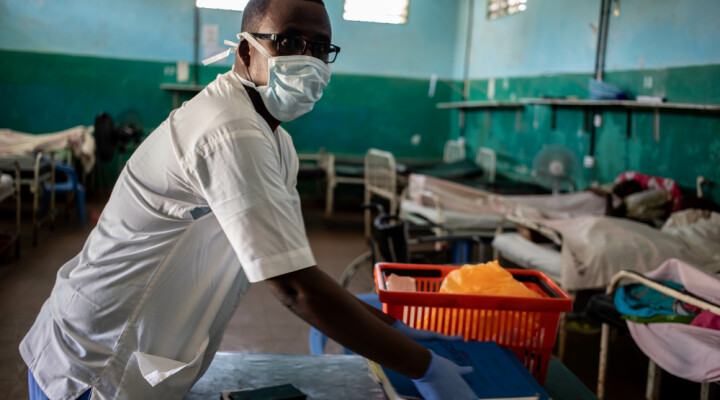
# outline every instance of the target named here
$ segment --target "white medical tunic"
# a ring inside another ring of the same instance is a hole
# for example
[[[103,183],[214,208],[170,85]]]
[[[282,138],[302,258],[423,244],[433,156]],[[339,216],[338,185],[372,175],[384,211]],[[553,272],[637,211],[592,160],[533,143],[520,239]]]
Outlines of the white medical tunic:
[[[82,251],[60,269],[50,297],[44,304],[32,328],[20,345],[20,353],[44,392],[52,399],[74,399],[91,387],[93,399],[161,399],[182,398],[207,369],[221,341],[223,331],[250,283],[309,267],[315,264],[305,233],[296,186],[298,161],[290,136],[280,127],[274,133],[254,108],[235,72],[222,74],[203,91],[174,112],[140,146],[125,166],[95,229],[91,233]]]

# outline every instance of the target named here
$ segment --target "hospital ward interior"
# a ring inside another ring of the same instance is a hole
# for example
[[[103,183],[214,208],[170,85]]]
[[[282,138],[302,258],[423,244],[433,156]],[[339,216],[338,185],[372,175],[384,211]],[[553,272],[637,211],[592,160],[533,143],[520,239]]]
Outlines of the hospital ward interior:
[[[440,378],[433,396],[417,380],[356,353],[333,339],[345,318],[316,326],[300,318],[264,281],[315,265],[367,313],[386,314],[396,329],[432,352],[427,378],[437,355],[472,370],[459,377],[479,399],[720,399],[720,3],[716,0],[113,0],[103,1],[1,0],[0,15],[0,399],[73,398],[298,399],[454,399],[460,391]],[[246,20],[260,25],[287,18],[300,28],[327,15],[332,35],[309,37],[301,30],[244,32]],[[259,129],[215,137],[200,136],[242,109],[243,117]],[[91,328],[135,326],[116,337],[101,333],[79,340]],[[139,304],[126,321],[112,320],[128,304]],[[238,143],[269,149],[271,169],[261,154]],[[371,343],[383,343],[360,328],[356,335]],[[269,71],[262,85],[249,71]],[[315,10],[313,14],[281,12],[293,8]],[[108,371],[125,356],[117,377]],[[220,332],[201,343],[198,333]],[[157,260],[157,271],[139,278]],[[99,356],[108,345],[110,362]],[[190,235],[209,224],[211,232]],[[306,240],[310,250],[295,249]]]

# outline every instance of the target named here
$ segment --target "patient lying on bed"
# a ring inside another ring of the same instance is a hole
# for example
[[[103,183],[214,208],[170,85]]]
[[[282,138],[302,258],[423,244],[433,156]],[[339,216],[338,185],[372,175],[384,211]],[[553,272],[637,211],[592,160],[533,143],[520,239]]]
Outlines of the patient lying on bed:
[[[700,212],[698,217],[690,219],[682,217],[687,213],[699,214],[691,209],[677,213],[670,219],[681,221],[666,226],[661,231],[646,224],[626,219],[593,216],[572,218],[564,220],[536,219],[533,222],[555,230],[562,236],[561,262],[562,266],[561,283],[566,290],[574,290],[604,288],[609,282],[612,276],[621,270],[628,269],[642,273],[651,271],[668,259],[675,258],[686,262],[708,272],[713,273],[720,271],[720,214],[712,212],[708,214]]]

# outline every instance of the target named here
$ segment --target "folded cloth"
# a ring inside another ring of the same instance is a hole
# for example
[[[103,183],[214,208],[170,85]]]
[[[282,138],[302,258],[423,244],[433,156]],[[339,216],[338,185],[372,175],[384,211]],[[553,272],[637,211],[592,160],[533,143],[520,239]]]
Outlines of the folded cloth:
[[[715,314],[708,311],[702,310],[693,320],[691,325],[701,327],[717,330],[720,330],[720,316]]]
[[[634,317],[649,318],[658,315],[679,315],[674,306],[676,299],[653,289],[642,284],[632,284],[618,288],[615,294],[615,304],[619,312],[624,315]],[[684,289],[682,285],[671,281],[665,281],[661,284],[680,291]],[[688,314],[684,312],[681,314]]]

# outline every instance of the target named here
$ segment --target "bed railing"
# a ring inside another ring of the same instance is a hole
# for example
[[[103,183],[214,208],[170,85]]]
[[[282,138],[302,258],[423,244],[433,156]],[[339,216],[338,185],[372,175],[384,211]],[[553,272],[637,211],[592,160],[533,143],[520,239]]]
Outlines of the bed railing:
[[[448,140],[445,144],[444,148],[443,157],[443,163],[452,163],[458,161],[464,160],[466,157],[466,150],[464,140]]]
[[[691,294],[681,292],[636,272],[623,270],[614,275],[606,290],[606,294],[610,295],[615,292],[621,280],[626,279],[641,283],[659,292],[717,315],[720,315],[720,306]],[[603,322],[602,327],[597,388],[597,395],[600,400],[604,399],[608,351],[610,332],[610,325]],[[659,386],[659,368],[651,359],[649,362],[646,398],[651,399],[657,398]],[[701,399],[705,400],[709,398],[709,382],[703,382],[701,389]]]
[[[475,161],[477,165],[483,168],[484,175],[489,183],[495,183],[496,170],[497,158],[495,151],[491,149],[484,147],[480,147],[476,153],[476,157]]]
[[[335,172],[334,165],[335,159],[333,153],[327,153],[322,150],[317,153],[308,153],[302,154],[300,153],[297,155],[300,162],[307,161],[314,161],[318,167],[325,172],[326,188],[325,217],[329,219],[332,215],[334,206],[334,190],[339,182]]]
[[[396,214],[398,209],[397,181],[396,162],[394,156],[389,152],[376,149],[370,149],[366,154],[364,164],[365,196],[364,200],[366,205],[371,202],[373,196],[377,196],[388,200],[390,204],[388,214]],[[368,239],[370,236],[371,210],[365,209],[365,234]]]

